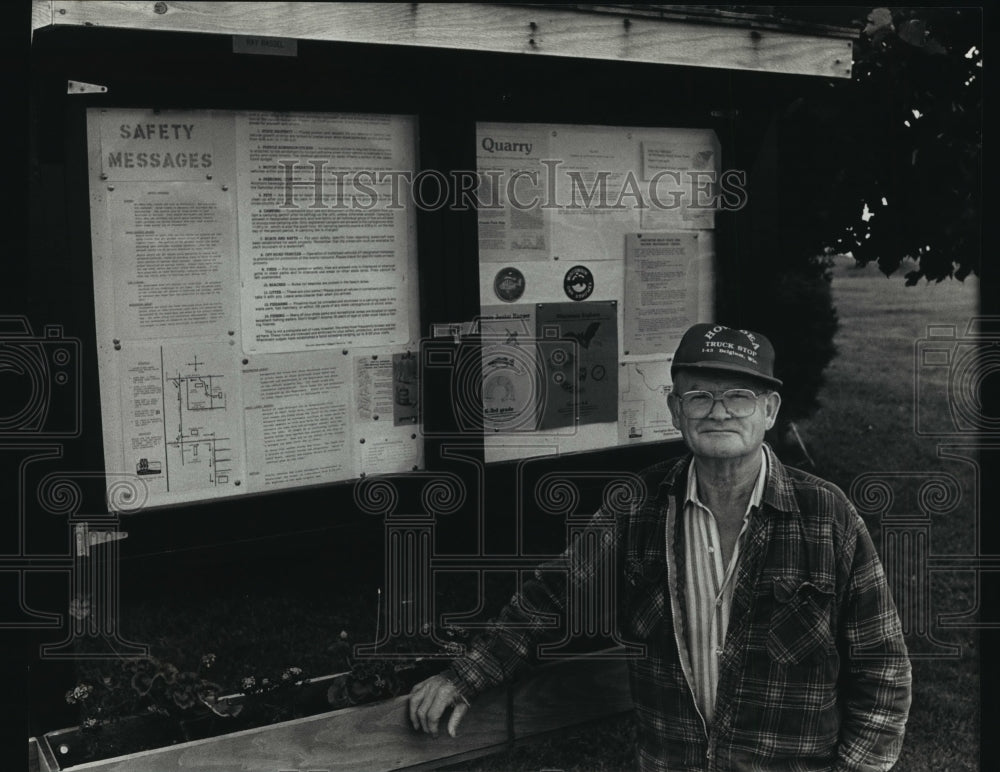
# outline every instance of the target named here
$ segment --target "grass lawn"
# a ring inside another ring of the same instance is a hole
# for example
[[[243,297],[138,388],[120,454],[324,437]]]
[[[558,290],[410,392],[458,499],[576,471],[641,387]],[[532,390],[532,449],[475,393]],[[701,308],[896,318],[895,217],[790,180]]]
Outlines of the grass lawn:
[[[928,324],[955,324],[959,338],[978,309],[979,286],[974,278],[906,288],[900,272],[887,279],[873,266],[855,268],[852,259],[840,259],[834,269],[834,297],[841,325],[836,340],[839,354],[828,369],[818,414],[797,426],[820,475],[849,491],[861,475],[881,472],[895,499],[891,515],[919,514],[918,490],[932,472],[954,482],[955,506],[939,506],[947,512],[931,513],[928,553],[933,556],[974,553],[976,543],[975,478],[972,464],[938,456],[938,440],[917,433],[915,419],[915,385],[942,396],[946,385],[942,373],[915,365],[915,345],[927,336]],[[921,574],[926,562],[919,558],[910,567],[916,574],[927,576],[930,598],[929,620],[922,624],[913,607],[903,616],[913,657],[914,697],[903,754],[896,769],[906,772],[956,772],[979,769],[979,649],[976,631],[962,626],[943,628],[937,622],[941,614],[960,614],[975,607],[974,582],[970,572],[944,571]],[[605,771],[631,769],[634,732],[630,718],[621,718],[537,741],[511,751],[453,767],[464,770],[526,770]],[[882,549],[882,524],[878,513],[862,511],[877,546]],[[944,657],[939,644],[955,645],[957,652]],[[936,406],[932,398],[928,406],[947,410],[943,396]]]
[[[859,270],[847,259],[835,267],[833,289],[840,320],[837,339],[839,354],[828,370],[821,411],[800,427],[820,474],[850,490],[851,483],[866,472],[919,473],[912,478],[896,473],[892,485],[898,504],[891,511],[893,515],[919,512],[914,493],[930,471],[953,475],[961,489],[957,506],[945,515],[931,514],[929,548],[930,555],[969,554],[975,552],[977,527],[974,493],[976,481],[972,465],[940,456],[938,439],[917,434],[915,395],[918,391],[944,394],[927,381],[944,376],[918,364],[915,349],[928,334],[928,325],[955,325],[958,337],[964,336],[969,319],[977,315],[979,288],[976,280],[905,287],[899,274],[885,280],[873,265]],[[935,656],[934,648],[913,633],[907,638],[913,657],[914,697],[904,750],[897,768],[909,772],[936,772],[979,769],[979,637],[968,627],[943,628],[935,623],[940,615],[960,613],[975,607],[973,576],[968,572],[935,572],[930,575],[930,635],[938,641],[961,647],[956,657]],[[865,517],[876,543],[881,547],[879,517]],[[949,407],[943,398],[938,406],[942,412]],[[921,409],[935,407],[932,400]]]

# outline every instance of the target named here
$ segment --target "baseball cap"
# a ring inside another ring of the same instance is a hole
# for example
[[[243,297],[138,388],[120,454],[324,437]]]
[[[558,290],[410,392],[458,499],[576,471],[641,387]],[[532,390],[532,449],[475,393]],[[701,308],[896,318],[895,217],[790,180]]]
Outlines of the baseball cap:
[[[680,368],[734,372],[750,376],[776,387],[782,387],[782,381],[773,376],[775,353],[772,343],[762,334],[712,323],[700,323],[692,326],[685,332],[675,353],[671,367],[671,376]]]

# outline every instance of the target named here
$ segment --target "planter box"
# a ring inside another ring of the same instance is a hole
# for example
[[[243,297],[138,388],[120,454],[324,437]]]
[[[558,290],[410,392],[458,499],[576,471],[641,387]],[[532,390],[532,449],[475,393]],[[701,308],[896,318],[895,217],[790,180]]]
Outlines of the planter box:
[[[547,665],[510,687],[483,693],[463,720],[457,739],[448,737],[443,725],[438,739],[413,730],[409,724],[406,697],[324,713],[295,720],[65,768],[91,772],[236,772],[275,772],[279,770],[314,770],[354,772],[361,769],[372,772],[444,765],[491,753],[515,741],[632,709],[625,662],[594,655]],[[56,772],[62,768],[58,765],[58,731],[29,742],[30,772]]]

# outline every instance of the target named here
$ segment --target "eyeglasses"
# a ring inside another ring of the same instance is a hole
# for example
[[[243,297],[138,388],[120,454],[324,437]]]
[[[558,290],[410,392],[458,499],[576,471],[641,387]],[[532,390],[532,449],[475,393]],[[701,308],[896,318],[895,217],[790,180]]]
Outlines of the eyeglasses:
[[[721,401],[724,407],[731,416],[737,418],[745,418],[751,416],[757,408],[757,399],[761,394],[748,389],[737,388],[727,390],[718,396],[711,392],[698,390],[685,392],[678,397],[683,415],[690,419],[702,419],[708,416],[714,408],[715,403]]]

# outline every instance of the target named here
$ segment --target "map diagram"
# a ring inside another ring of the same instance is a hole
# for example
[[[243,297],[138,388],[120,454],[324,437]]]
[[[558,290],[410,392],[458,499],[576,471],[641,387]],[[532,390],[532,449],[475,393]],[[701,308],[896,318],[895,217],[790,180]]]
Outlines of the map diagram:
[[[629,362],[622,368],[620,384],[621,392],[621,419],[619,423],[619,442],[623,444],[658,441],[679,438],[681,434],[673,427],[666,399],[673,385],[670,376],[670,359],[657,361]]]
[[[221,413],[223,419],[227,406],[227,396],[222,386],[224,376],[209,373],[204,362],[195,355],[184,365],[186,372],[178,370],[176,375],[166,376],[165,405],[167,416],[167,463],[172,484],[187,488],[225,485],[230,482],[233,461],[230,437],[221,436],[216,426],[222,422],[215,417]],[[174,410],[170,410],[170,399],[174,400]],[[176,423],[171,427],[171,412]]]

